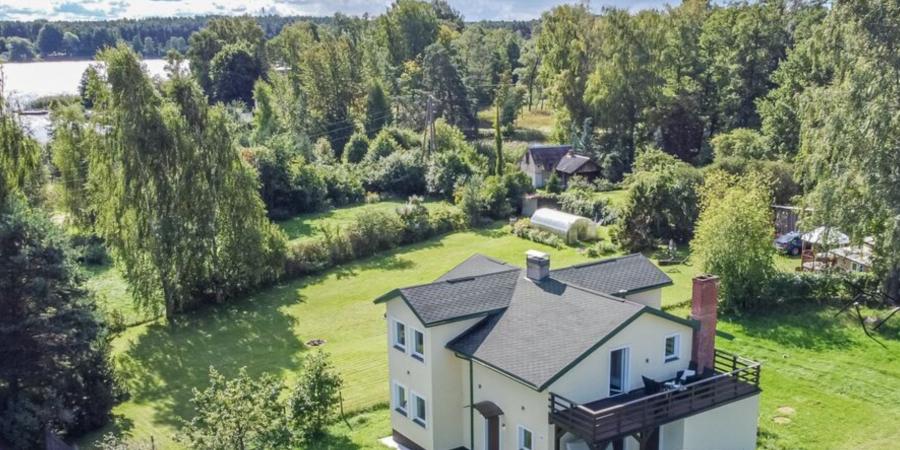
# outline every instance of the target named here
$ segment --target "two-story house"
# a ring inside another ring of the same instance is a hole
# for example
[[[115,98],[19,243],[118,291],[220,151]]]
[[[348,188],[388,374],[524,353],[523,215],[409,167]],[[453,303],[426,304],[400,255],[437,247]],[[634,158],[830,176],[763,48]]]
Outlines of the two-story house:
[[[481,255],[472,256],[433,283],[396,289],[375,300],[385,304],[388,332],[392,441],[399,449],[463,450],[755,449],[759,395],[759,364],[714,349],[717,295],[716,277],[695,278],[691,320],[661,311],[661,289],[672,281],[640,253],[550,271],[549,255],[530,250],[525,270]]]

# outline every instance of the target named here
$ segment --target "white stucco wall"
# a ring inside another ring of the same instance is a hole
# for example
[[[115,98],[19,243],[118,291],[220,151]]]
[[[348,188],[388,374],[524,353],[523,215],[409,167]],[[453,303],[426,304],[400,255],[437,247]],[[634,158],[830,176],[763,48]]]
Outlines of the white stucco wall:
[[[516,449],[518,434],[518,426],[521,425],[533,432],[534,450],[553,450],[553,439],[552,428],[548,421],[548,405],[549,393],[539,392],[494,370],[475,361],[473,365],[474,383],[474,402],[492,401],[505,412],[500,418],[500,444],[502,449]],[[485,450],[484,420],[476,410],[474,423],[475,429],[475,450]],[[461,373],[468,379],[468,364]],[[468,429],[468,408],[464,414]],[[469,446],[468,433],[466,433],[466,447]],[[467,382],[463,393],[468,396]]]
[[[404,301],[398,297],[387,302],[386,326],[388,330],[387,340],[391,402],[393,401],[393,382],[398,382],[408,389],[409,404],[407,417],[397,412],[391,404],[391,427],[426,449],[448,449],[463,446],[463,424],[459,413],[468,403],[468,397],[462,394],[462,385],[465,380],[459,377],[460,370],[469,363],[458,358],[445,348],[446,343],[476,323],[480,319],[470,319],[427,328],[422,324]],[[393,320],[399,320],[407,326],[407,352],[402,352],[393,346],[391,329]],[[414,391],[426,400],[426,424],[424,428],[412,420],[412,410],[414,406],[411,395]],[[413,344],[412,329],[423,331],[425,351],[424,361],[413,358],[411,352]]]
[[[652,289],[640,292],[639,292],[625,296],[626,299],[652,307],[657,309],[661,309],[662,297],[662,289]]]
[[[666,449],[683,450],[751,450],[756,449],[756,444],[759,410],[759,394],[684,419],[682,447],[667,446]]]
[[[658,380],[672,379],[678,370],[686,369],[690,359],[690,346],[693,328],[645,312],[623,330],[614,336],[550,386],[548,390],[576,402],[583,403],[608,397],[610,351],[624,347],[629,347],[628,391],[643,387],[642,375]],[[676,361],[665,362],[665,337],[676,333],[680,335],[679,357]]]

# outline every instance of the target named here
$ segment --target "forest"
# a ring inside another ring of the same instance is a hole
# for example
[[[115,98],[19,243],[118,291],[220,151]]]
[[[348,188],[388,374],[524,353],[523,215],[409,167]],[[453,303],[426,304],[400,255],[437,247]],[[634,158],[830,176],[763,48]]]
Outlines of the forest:
[[[0,360],[18,362],[0,366],[0,411],[0,445],[27,449],[41,443],[45,428],[72,439],[104,425],[127,389],[118,384],[109,342],[126,325],[99,308],[86,286],[82,267],[108,260],[120,271],[136,308],[173,327],[206,308],[236,302],[265,288],[448,233],[488,226],[517,215],[523,195],[536,190],[517,165],[528,141],[569,144],[598,163],[601,176],[597,181],[574,180],[565,189],[554,182],[540,193],[556,196],[567,211],[605,218],[612,236],[589,252],[654,251],[669,243],[690,248],[704,268],[723,275],[724,304],[730,311],[745,312],[773,307],[795,283],[774,271],[770,205],[787,204],[808,208],[804,221],[838,227],[856,243],[874,240],[872,282],[891,306],[900,298],[900,61],[900,4],[895,0],[843,2],[769,0],[720,4],[694,0],[656,10],[589,9],[583,5],[556,6],[534,22],[468,22],[444,0],[397,0],[375,17],[208,17],[90,22],[0,22],[0,51],[13,61],[45,57],[95,58],[75,95],[51,106],[52,140],[45,147],[32,140],[11,107],[0,100],[0,292]],[[394,211],[375,211],[343,228],[323,227],[314,239],[290,240],[278,223],[301,215],[390,198],[406,202]],[[298,412],[298,436],[282,429],[276,442],[260,431],[252,448],[265,448],[275,442],[308,446],[327,423],[310,423]],[[217,433],[193,421],[184,445],[220,449],[205,439]],[[141,64],[146,57],[165,57],[167,77],[151,78]],[[524,130],[523,119],[546,113],[546,131]],[[616,208],[599,194],[616,188],[625,191]],[[807,297],[821,294],[820,285],[806,280]],[[516,228],[513,232],[540,242],[549,238]],[[318,361],[318,370],[328,379],[328,362]],[[263,389],[246,379],[246,390]]]

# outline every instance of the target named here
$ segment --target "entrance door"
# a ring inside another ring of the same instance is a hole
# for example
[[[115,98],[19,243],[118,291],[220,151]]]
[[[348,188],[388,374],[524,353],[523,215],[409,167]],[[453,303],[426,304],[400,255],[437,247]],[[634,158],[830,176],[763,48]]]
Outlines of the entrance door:
[[[628,348],[622,348],[611,351],[610,355],[609,392],[610,396],[621,394],[627,392],[628,362]]]
[[[485,419],[485,446],[486,450],[500,450],[500,439],[499,420],[499,416],[495,416],[490,418]]]

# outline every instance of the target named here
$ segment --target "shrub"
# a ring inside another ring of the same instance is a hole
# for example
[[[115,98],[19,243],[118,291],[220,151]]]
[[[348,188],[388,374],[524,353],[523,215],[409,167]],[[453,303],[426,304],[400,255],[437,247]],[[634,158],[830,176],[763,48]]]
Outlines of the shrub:
[[[320,171],[316,166],[309,164],[302,163],[302,161],[295,161],[291,166],[291,181],[289,198],[291,202],[284,207],[295,213],[311,212],[322,209],[327,203],[326,201],[328,192],[326,183]]]
[[[369,204],[373,204],[378,203],[381,201],[381,197],[379,193],[375,192],[366,192],[365,195],[365,203]]]
[[[324,434],[326,427],[333,419],[338,408],[340,399],[340,391],[343,381],[331,363],[327,354],[320,350],[312,354],[307,355],[301,369],[299,379],[291,394],[288,406],[292,428],[298,431],[301,438],[307,442]]]
[[[422,143],[422,140],[419,134],[409,129],[392,126],[384,129],[379,135],[383,133],[388,136],[403,149],[415,149],[421,147]]]
[[[486,208],[486,202],[482,196],[481,187],[483,180],[480,176],[472,176],[458,186],[454,193],[454,202],[460,209],[466,218],[467,222],[472,226],[478,225],[481,220],[482,213]]]
[[[387,130],[382,130],[369,144],[368,150],[364,159],[364,162],[371,164],[380,160],[399,151],[400,147],[398,144]]]
[[[352,135],[349,140],[344,149],[342,157],[344,162],[354,164],[360,163],[365,157],[369,148],[369,140],[365,134],[357,132]]]
[[[698,190],[704,180],[701,172],[685,163],[677,162],[673,165],[656,165],[641,161],[648,155],[655,160],[654,153],[645,153],[638,157],[638,166],[649,167],[653,170],[639,171],[631,174],[628,179],[628,192],[614,234],[623,247],[631,251],[639,251],[655,247],[660,239],[666,241],[671,239],[680,242],[687,242],[693,234],[694,226],[699,210]]]
[[[370,166],[367,174],[366,185],[367,189],[383,192],[388,192],[405,195],[421,194],[425,192],[425,168],[420,151],[401,151],[390,155],[378,161]]]
[[[466,216],[461,209],[454,206],[441,204],[434,207],[429,211],[429,218],[430,226],[434,234],[438,235],[454,231],[458,231],[466,229],[468,225]]]
[[[592,246],[588,247],[587,252],[587,256],[593,258],[601,256],[606,256],[611,255],[617,252],[617,247],[613,244],[609,242],[602,241],[597,243]]]
[[[440,196],[446,198],[452,197],[456,185],[462,180],[472,175],[473,170],[458,153],[452,152],[441,152],[432,156],[428,164],[426,175],[426,184],[428,193]]]
[[[358,175],[348,167],[336,165],[334,166],[325,166],[317,167],[325,183],[327,191],[327,196],[333,206],[340,206],[361,201],[365,195],[365,191],[362,181]]]
[[[550,193],[557,194],[562,191],[562,187],[560,179],[557,173],[553,171],[550,176],[547,182],[545,187],[546,191]]]
[[[257,379],[251,378],[247,373],[246,368],[241,368],[236,377],[229,380],[210,366],[209,375],[209,387],[201,391],[194,387],[191,402],[196,410],[196,415],[189,421],[184,422],[177,439],[189,448],[205,449],[234,448],[259,449],[284,447],[290,443],[290,433],[283,417],[283,408],[279,401],[280,394],[283,389],[283,383],[276,377],[265,373]]]
[[[705,169],[710,172],[720,170],[739,177],[750,176],[755,176],[765,181],[772,191],[774,201],[779,204],[791,204],[794,197],[801,194],[801,188],[794,178],[794,169],[790,163],[783,161],[767,161],[755,160],[738,157],[725,157],[718,159]]]
[[[763,288],[775,272],[772,239],[774,232],[770,206],[771,196],[761,181],[750,178],[741,179],[718,172],[709,175],[703,188],[702,197],[703,208],[697,224],[696,236],[691,243],[692,255],[698,259],[703,270],[720,276],[720,294],[726,309],[741,311],[758,308]]]
[[[564,242],[560,237],[552,233],[534,228],[529,219],[525,218],[515,222],[512,227],[512,233],[517,236],[526,239],[543,244],[556,248],[559,248],[563,246]]]
[[[609,201],[599,197],[592,191],[581,189],[570,189],[557,196],[562,211],[573,214],[590,218],[597,222],[602,222],[606,223],[609,215]]]
[[[327,138],[323,137],[317,140],[313,148],[313,157],[318,164],[335,164],[337,161],[334,151],[330,142]]]
[[[89,265],[103,265],[109,261],[109,257],[103,239],[94,234],[81,232],[68,237],[76,260],[81,263]]]
[[[316,238],[304,240],[294,243],[289,246],[286,262],[285,273],[291,276],[297,276],[319,272],[332,266],[331,255],[331,251],[322,239]]]
[[[403,232],[402,243],[406,244],[421,241],[431,236],[433,231],[429,219],[429,214],[428,210],[422,203],[422,198],[418,196],[410,196],[406,204],[397,208],[396,212],[402,224]]]
[[[792,273],[774,272],[763,286],[757,304],[759,308],[793,304],[800,305],[811,304],[820,305],[837,304],[839,300],[845,300],[853,297],[857,293],[849,287],[852,285],[877,287],[877,279],[870,273],[828,273],[798,272]]]
[[[775,155],[772,147],[765,136],[755,130],[744,128],[737,128],[725,133],[719,134],[713,137],[710,142],[716,159],[727,157],[738,157],[757,160],[769,159],[773,159]]]
[[[392,249],[401,243],[403,234],[403,224],[397,214],[389,212],[376,211],[368,214],[357,216],[347,229],[346,235],[350,242],[354,257],[359,258],[369,256],[377,252]]]

